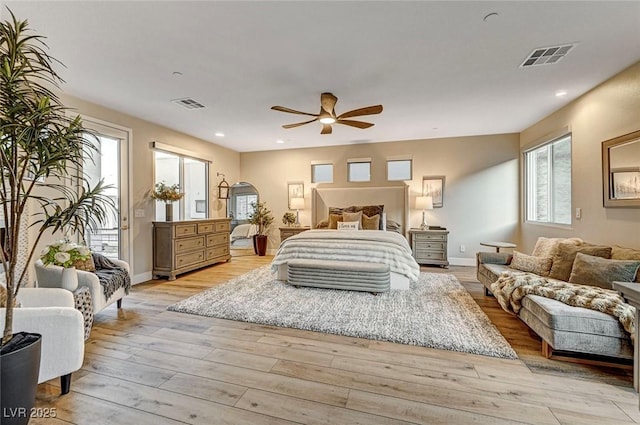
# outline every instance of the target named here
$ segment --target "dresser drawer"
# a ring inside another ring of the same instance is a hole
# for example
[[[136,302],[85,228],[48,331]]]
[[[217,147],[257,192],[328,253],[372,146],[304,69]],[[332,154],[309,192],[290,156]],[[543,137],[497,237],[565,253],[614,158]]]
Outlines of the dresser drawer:
[[[415,245],[415,249],[418,250],[427,250],[444,251],[446,248],[446,243],[444,242],[430,241],[416,241]]]
[[[440,252],[436,251],[427,251],[417,250],[415,253],[414,258],[417,260],[446,260],[447,258],[446,253],[443,251]]]
[[[225,245],[226,246],[221,246],[209,248],[206,251],[206,260],[230,254],[229,253],[229,247]]]
[[[197,233],[197,227],[195,223],[193,224],[186,224],[176,225],[175,228],[175,233],[176,237],[189,236],[198,234]]]
[[[425,241],[444,241],[447,239],[447,235],[443,233],[439,234],[419,233],[415,233],[417,234],[413,234],[413,237],[416,242]]]
[[[209,247],[216,245],[228,244],[229,239],[229,235],[227,234],[211,234],[206,236],[206,246]]]
[[[215,222],[215,231],[218,232],[229,232],[230,228],[230,224],[229,221],[226,221],[222,222]]]
[[[200,236],[196,237],[188,238],[174,240],[176,253],[179,253],[199,248],[203,248],[205,243],[204,236]]]
[[[215,231],[215,223],[211,222],[207,223],[199,223],[197,226],[197,230],[198,234],[209,233],[211,233]]]
[[[176,268],[180,268],[195,264],[204,261],[204,250],[184,254],[176,255]]]

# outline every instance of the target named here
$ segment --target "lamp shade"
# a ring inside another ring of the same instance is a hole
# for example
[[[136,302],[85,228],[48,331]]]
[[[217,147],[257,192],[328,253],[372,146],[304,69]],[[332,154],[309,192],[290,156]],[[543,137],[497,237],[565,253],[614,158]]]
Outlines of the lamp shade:
[[[305,205],[304,198],[300,197],[298,198],[292,198],[291,201],[291,209],[296,210],[300,210],[305,208]]]
[[[433,209],[433,198],[430,196],[418,196],[420,197],[416,197],[415,208],[419,210],[428,210]]]

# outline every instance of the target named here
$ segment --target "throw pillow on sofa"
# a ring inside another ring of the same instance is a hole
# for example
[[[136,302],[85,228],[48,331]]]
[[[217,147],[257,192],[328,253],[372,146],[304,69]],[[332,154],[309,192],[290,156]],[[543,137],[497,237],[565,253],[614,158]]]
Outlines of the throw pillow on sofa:
[[[640,260],[622,260],[608,259],[587,255],[582,253],[578,253],[575,259],[569,280],[570,283],[595,286],[608,289],[612,289],[612,282],[616,281],[631,282],[635,278],[640,266]]]
[[[527,255],[514,250],[512,260],[509,267],[522,271],[536,274],[540,276],[548,276],[552,266],[553,257],[539,257]]]
[[[583,243],[583,240],[579,238],[555,238],[539,237],[536,242],[536,243],[532,252],[532,256],[541,257],[554,257],[558,250],[558,246],[561,242],[574,244],[575,245],[579,245]]]
[[[560,242],[558,245],[558,249],[553,258],[553,263],[549,275],[552,278],[568,282],[570,277],[576,255],[580,252],[589,255],[605,258],[610,258],[612,247],[594,245],[588,244],[576,245],[570,242]]]
[[[616,245],[612,246],[611,259],[622,260],[640,260],[640,250],[622,247]],[[635,281],[640,283],[640,272],[637,273]]]

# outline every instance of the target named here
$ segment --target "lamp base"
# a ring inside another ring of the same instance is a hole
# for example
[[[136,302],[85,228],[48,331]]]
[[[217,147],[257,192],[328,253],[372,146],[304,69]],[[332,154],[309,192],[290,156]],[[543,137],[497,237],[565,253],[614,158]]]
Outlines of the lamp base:
[[[420,230],[429,230],[429,227],[426,218],[426,211],[423,210],[422,219],[422,223],[420,227]]]
[[[429,230],[429,226],[426,224],[421,224],[420,229],[421,230]]]

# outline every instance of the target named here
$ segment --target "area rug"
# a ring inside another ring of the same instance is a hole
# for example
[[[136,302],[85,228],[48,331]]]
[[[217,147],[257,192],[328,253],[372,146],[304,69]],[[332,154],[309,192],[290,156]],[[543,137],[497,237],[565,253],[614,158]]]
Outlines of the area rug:
[[[172,311],[261,324],[293,328],[456,351],[510,359],[517,359],[516,353],[464,288],[453,275],[437,273],[421,273],[418,282],[412,283],[409,291],[394,290],[376,296],[365,292],[295,287],[277,280],[267,265],[167,307]]]

